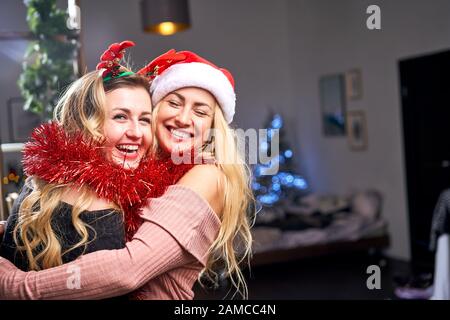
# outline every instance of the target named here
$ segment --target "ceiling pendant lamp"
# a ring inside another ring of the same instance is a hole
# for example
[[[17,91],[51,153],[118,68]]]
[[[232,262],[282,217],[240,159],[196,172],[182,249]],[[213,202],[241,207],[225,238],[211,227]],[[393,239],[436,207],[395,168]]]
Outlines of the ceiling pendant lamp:
[[[143,28],[145,32],[156,33],[162,35],[171,35],[177,32],[185,30],[189,28],[190,24],[188,0],[141,0],[141,8]]]

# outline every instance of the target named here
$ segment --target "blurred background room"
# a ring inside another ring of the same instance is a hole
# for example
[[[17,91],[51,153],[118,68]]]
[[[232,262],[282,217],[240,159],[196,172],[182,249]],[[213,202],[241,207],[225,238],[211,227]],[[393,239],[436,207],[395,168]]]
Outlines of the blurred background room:
[[[265,138],[258,141],[258,148],[272,155],[269,162],[253,164],[253,190],[258,201],[258,212],[252,232],[254,237],[253,258],[246,272],[250,299],[449,299],[449,233],[450,182],[450,99],[446,93],[450,85],[450,0],[380,0],[375,4],[367,0],[121,0],[1,0],[0,5],[0,153],[1,193],[0,220],[5,220],[25,179],[21,165],[21,150],[33,128],[50,118],[55,102],[63,88],[85,72],[94,69],[101,54],[110,43],[131,40],[137,45],[127,52],[136,70],[169,49],[191,50],[230,70],[236,81],[237,104],[233,128],[267,130]],[[196,299],[229,299],[227,279],[223,279],[221,287],[209,290],[196,286]],[[279,153],[270,153],[274,137],[279,138]],[[266,174],[274,166],[278,168],[275,174]]]

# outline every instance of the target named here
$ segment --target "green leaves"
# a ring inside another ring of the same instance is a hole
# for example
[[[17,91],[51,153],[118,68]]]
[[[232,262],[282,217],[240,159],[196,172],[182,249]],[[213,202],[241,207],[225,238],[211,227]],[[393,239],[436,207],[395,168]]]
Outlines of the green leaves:
[[[60,91],[75,79],[73,64],[75,58],[77,43],[74,39],[74,31],[67,28],[66,22],[68,17],[67,13],[61,10],[56,7],[56,0],[26,0],[27,10],[27,21],[31,31],[37,40],[30,43],[25,54],[25,60],[23,64],[23,71],[18,81],[18,84],[25,101],[24,109],[29,110],[42,115],[46,119],[50,119],[53,113],[53,109],[57,102]]]

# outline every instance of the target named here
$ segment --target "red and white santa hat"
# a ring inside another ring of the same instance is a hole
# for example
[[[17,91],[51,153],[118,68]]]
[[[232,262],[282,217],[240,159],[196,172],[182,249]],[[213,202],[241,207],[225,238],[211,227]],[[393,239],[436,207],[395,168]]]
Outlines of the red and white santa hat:
[[[235,107],[236,97],[234,89],[234,80],[230,72],[224,68],[220,68],[205,59],[190,51],[183,51],[177,52],[173,49],[155,59],[137,73],[144,74],[152,79],[150,90],[153,105],[155,105],[171,92],[184,87],[196,87],[204,89],[210,92],[216,99],[221,108],[227,123],[231,123],[235,112]]]

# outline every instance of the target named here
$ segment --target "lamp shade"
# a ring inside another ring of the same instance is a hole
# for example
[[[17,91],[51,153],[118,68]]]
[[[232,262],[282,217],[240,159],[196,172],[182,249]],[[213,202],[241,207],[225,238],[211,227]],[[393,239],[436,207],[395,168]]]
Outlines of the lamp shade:
[[[141,0],[141,8],[143,28],[145,32],[151,32],[163,35],[170,35],[189,28],[190,24],[188,0]]]

